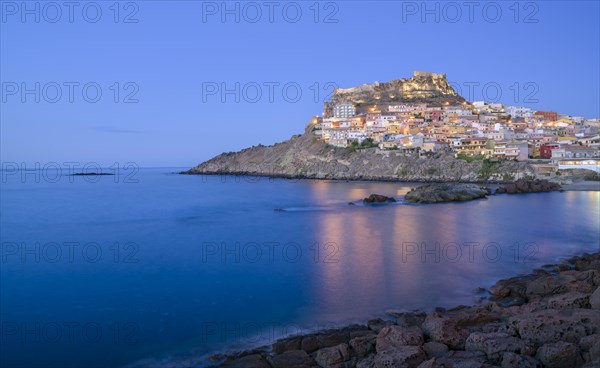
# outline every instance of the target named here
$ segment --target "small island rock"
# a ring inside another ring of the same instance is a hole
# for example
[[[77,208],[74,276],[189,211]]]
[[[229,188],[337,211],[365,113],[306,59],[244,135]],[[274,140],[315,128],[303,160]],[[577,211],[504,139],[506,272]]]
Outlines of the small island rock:
[[[485,198],[491,191],[487,188],[474,184],[452,183],[439,183],[437,184],[433,184],[421,186],[413,189],[407,193],[404,199],[405,202],[414,203],[433,203],[442,202],[465,201],[481,198]]]
[[[391,203],[396,202],[396,199],[392,197],[388,197],[383,195],[376,194],[372,194],[368,197],[363,199],[363,203],[367,204],[378,203]]]

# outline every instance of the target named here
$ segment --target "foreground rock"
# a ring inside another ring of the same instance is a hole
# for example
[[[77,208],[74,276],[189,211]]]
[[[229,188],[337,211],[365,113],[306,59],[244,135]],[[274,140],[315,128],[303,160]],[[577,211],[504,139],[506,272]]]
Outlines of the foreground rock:
[[[367,204],[382,203],[391,203],[396,202],[396,199],[392,197],[388,197],[383,195],[376,194],[372,194],[368,197],[363,199],[363,203]]]
[[[545,267],[545,270],[535,270],[534,274],[499,281],[488,290],[492,296],[489,301],[477,306],[462,306],[449,310],[438,308],[433,313],[388,311],[388,315],[397,319],[386,321],[380,319],[369,321],[367,325],[353,325],[338,329],[281,339],[270,347],[226,356],[219,367],[263,367],[267,368],[290,367],[302,368],[306,367],[365,368],[396,367],[420,368],[439,367],[600,367],[600,252],[573,258],[564,264]]]
[[[519,179],[514,183],[504,185],[499,187],[496,191],[497,194],[508,193],[508,194],[525,193],[545,192],[556,191],[561,189],[561,185],[547,180],[533,180]]]
[[[414,203],[434,203],[443,202],[466,201],[475,199],[484,198],[491,193],[489,189],[475,184],[449,183],[439,183],[435,184],[425,185],[413,189],[407,193],[404,199],[405,202]]]

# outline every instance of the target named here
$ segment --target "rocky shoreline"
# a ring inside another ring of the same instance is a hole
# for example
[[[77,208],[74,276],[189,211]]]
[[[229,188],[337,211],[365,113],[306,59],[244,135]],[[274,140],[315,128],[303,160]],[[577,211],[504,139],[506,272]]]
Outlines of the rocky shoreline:
[[[354,368],[409,367],[427,368],[436,367],[583,367],[588,368],[600,366],[600,251],[572,258],[561,264],[545,266],[528,275],[501,280],[489,289],[490,298],[475,306],[461,306],[451,309],[438,308],[429,314],[422,311],[402,312],[387,312],[394,319],[386,320],[378,319],[369,321],[364,325],[356,325],[304,335],[294,336],[279,340],[270,346],[232,354],[214,356],[215,367],[233,368],[242,367],[258,368],[309,367]]]
[[[564,170],[560,173],[548,173],[540,172],[542,166],[533,163],[508,161],[494,162],[481,160],[469,161],[455,158],[451,153],[442,153],[429,157],[419,157],[406,156],[398,152],[381,150],[374,148],[356,150],[328,146],[307,127],[303,134],[296,135],[286,141],[269,146],[260,145],[244,149],[238,152],[229,152],[223,153],[188,170],[179,173],[190,175],[225,175],[293,179],[394,182],[439,183],[510,184],[519,179],[544,179],[564,186],[584,180],[599,180],[598,174],[588,170]],[[595,190],[594,185],[587,186]]]

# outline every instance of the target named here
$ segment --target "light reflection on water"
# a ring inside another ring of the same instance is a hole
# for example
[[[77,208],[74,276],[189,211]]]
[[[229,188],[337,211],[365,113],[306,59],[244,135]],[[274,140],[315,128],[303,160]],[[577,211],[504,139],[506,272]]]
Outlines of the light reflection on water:
[[[2,263],[2,293],[0,313],[3,321],[68,321],[95,322],[104,327],[114,320],[133,323],[140,328],[134,343],[116,343],[111,340],[93,344],[82,341],[56,344],[12,341],[2,345],[2,365],[34,366],[42,361],[46,367],[87,366],[116,366],[163,354],[203,354],[222,347],[257,345],[289,332],[281,326],[301,326],[306,329],[381,316],[386,309],[429,308],[473,303],[475,287],[491,285],[496,279],[522,273],[549,262],[599,248],[600,192],[575,192],[496,196],[466,203],[423,205],[394,204],[369,206],[347,205],[373,193],[401,197],[411,188],[411,184],[271,180],[163,175],[170,170],[142,169],[138,185],[119,185],[111,182],[85,183],[28,183],[10,182],[2,186],[2,242],[96,242],[105,246],[117,241],[139,244],[138,263],[117,263],[106,257],[97,262],[20,262],[15,256]],[[279,251],[271,263],[264,252],[257,262],[250,261],[251,246],[235,255],[219,253],[207,255],[207,242],[235,248],[235,243],[263,245],[268,242],[299,245],[302,254],[295,260],[285,259]],[[243,331],[219,327],[222,322],[243,324]],[[206,324],[218,328],[207,333]]]

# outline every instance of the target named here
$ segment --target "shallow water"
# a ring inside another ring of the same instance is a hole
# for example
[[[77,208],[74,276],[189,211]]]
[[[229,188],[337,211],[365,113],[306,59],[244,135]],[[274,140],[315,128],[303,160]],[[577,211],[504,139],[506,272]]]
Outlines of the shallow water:
[[[428,308],[474,303],[476,287],[491,285],[496,279],[526,272],[541,265],[600,247],[600,192],[562,192],[521,195],[500,195],[472,202],[428,205],[396,204],[352,207],[347,203],[377,193],[399,198],[411,188],[410,184],[292,180],[244,177],[192,176],[171,174],[181,169],[141,169],[134,183],[123,183],[123,177],[61,177],[58,182],[3,175],[1,210],[2,248],[0,269],[2,336],[0,363],[1,367],[112,367],[128,365],[146,358],[145,365],[182,360],[223,349],[258,345],[282,336],[381,316],[386,309]]]

